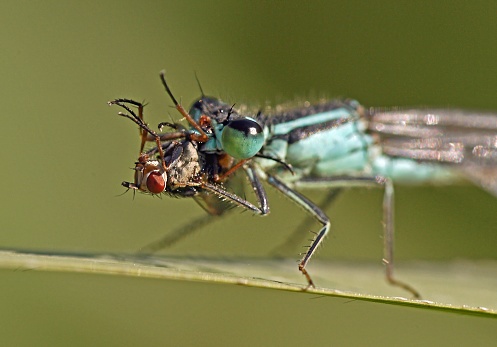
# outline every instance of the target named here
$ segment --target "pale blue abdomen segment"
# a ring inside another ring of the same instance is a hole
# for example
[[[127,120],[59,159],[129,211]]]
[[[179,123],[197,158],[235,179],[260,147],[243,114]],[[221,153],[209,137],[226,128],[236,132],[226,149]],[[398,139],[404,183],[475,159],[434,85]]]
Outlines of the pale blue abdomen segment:
[[[447,182],[456,179],[456,174],[439,165],[436,165],[424,162],[417,162],[411,159],[405,158],[401,158],[389,157],[385,155],[380,155],[372,161],[372,174],[391,178],[394,182],[407,184],[412,183],[412,184],[436,182]]]

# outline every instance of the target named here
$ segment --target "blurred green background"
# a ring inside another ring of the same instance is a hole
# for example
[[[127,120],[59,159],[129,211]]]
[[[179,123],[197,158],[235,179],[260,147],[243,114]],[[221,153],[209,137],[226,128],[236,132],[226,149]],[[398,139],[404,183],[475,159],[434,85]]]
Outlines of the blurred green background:
[[[167,119],[174,113],[157,76],[164,67],[174,93],[187,104],[200,94],[193,74],[196,70],[206,93],[237,103],[272,104],[313,95],[354,97],[367,106],[426,105],[497,110],[497,5],[494,1],[410,2],[387,1],[366,3],[362,1],[276,2],[194,1],[172,2],[140,1],[101,2],[1,1],[0,6],[2,129],[0,148],[3,160],[0,240],[2,247],[75,252],[129,253],[203,213],[193,201],[125,195],[119,182],[132,179],[131,169],[138,153],[139,141],[136,126],[116,115],[117,108],[108,108],[106,101],[122,96],[147,101],[146,116],[151,125]],[[21,271],[2,271],[0,333],[0,346],[242,345],[439,345],[490,345],[497,337],[495,321],[436,312],[329,298],[313,300],[314,296],[221,285],[173,282],[145,279]],[[456,258],[496,258],[497,235],[495,231],[496,199],[472,186],[400,188],[396,191],[397,260],[421,259],[431,261]],[[177,255],[268,256],[269,251],[289,235],[305,214],[283,197],[270,191],[272,214],[264,219],[236,213],[167,251]],[[379,264],[382,256],[381,223],[381,190],[349,190],[327,213],[333,218],[333,233],[317,257],[322,258],[365,260]],[[323,194],[308,191],[309,198],[319,200]],[[287,255],[297,258],[298,247]]]

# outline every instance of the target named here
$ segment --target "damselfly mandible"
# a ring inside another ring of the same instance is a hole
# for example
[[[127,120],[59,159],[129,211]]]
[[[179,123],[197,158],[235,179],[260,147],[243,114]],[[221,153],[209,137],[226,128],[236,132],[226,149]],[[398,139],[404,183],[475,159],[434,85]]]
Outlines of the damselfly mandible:
[[[408,291],[415,297],[421,296],[413,287],[396,279],[393,274],[393,244],[394,240],[393,201],[394,194],[393,183],[427,183],[446,182],[464,176],[492,194],[497,195],[497,115],[457,110],[433,109],[367,109],[352,99],[324,101],[270,114],[259,112],[249,115],[241,114],[233,107],[216,98],[201,95],[188,112],[175,100],[162,71],[161,80],[176,108],[189,123],[188,127],[166,122],[159,124],[159,128],[166,126],[173,130],[165,133],[156,133],[143,120],[143,104],[129,99],[116,99],[108,103],[125,109],[119,115],[129,118],[140,127],[141,140],[140,155],[135,165],[135,182],[122,182],[126,188],[152,194],[167,194],[178,197],[194,197],[210,215],[220,215],[230,206],[237,205],[260,215],[269,214],[269,206],[262,181],[267,183],[302,207],[322,225],[298,265],[309,286],[315,286],[306,268],[309,261],[330,229],[330,220],[321,209],[299,192],[297,188],[312,187],[327,188],[331,192],[330,200],[343,188],[354,186],[380,186],[384,188],[383,212],[384,224],[384,260],[387,281]],[[254,205],[242,197],[243,183],[234,180],[232,174],[238,170],[243,170],[248,178],[257,201]],[[155,147],[143,153],[144,146],[147,141],[155,142]]]

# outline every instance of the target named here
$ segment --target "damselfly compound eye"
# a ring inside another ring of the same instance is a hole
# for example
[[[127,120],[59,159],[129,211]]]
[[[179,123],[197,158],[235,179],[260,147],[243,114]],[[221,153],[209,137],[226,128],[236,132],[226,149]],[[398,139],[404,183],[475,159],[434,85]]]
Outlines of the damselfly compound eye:
[[[264,143],[264,136],[262,127],[253,119],[246,117],[247,118],[230,121],[223,127],[221,142],[222,142],[222,146],[226,153],[237,159],[247,159],[252,157],[260,151]]]
[[[163,192],[165,188],[165,182],[164,178],[159,171],[151,171],[146,180],[146,184],[148,191],[149,191],[154,194],[159,194]]]

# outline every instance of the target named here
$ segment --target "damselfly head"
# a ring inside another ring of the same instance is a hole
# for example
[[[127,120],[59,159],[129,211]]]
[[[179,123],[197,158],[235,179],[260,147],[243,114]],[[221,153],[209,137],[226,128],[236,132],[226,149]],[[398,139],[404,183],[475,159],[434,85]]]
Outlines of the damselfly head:
[[[214,135],[221,146],[223,151],[233,157],[240,160],[251,158],[260,151],[265,141],[264,137],[263,128],[255,119],[240,115],[234,107],[234,105],[229,105],[214,97],[202,96],[199,100],[194,103],[190,109],[189,113],[192,117],[202,128],[206,133]]]
[[[151,160],[147,154],[141,154],[138,160],[135,164],[135,168],[134,183],[128,182],[122,182],[123,186],[129,189],[139,190],[146,193],[157,194],[164,192],[167,180],[167,174],[158,160]]]

